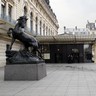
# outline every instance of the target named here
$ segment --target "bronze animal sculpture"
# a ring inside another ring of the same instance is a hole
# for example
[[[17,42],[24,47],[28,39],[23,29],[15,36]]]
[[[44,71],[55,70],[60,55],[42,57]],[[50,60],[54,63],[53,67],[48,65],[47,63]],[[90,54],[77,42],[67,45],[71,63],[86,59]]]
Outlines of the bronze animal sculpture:
[[[11,44],[9,50],[6,51],[6,56],[8,57],[7,59],[7,63],[18,64],[16,63],[21,64],[27,64],[32,63],[30,64],[34,63],[43,62],[45,61],[43,60],[40,52],[38,49],[38,43],[36,39],[32,36],[31,36],[26,33],[24,28],[26,27],[27,17],[25,16],[21,16],[17,21],[19,22],[16,24],[14,30],[13,28],[9,28],[8,34],[9,36],[12,32],[12,39]],[[10,50],[12,49],[12,45],[13,45],[16,39],[22,42],[24,46],[24,50],[18,51]],[[29,51],[29,47],[32,47],[33,48],[32,53]],[[36,51],[39,53],[40,57],[36,55],[32,54],[35,53],[36,53]]]
[[[26,51],[27,49],[27,52],[29,47],[33,47],[33,51],[37,51],[35,50],[39,51],[37,50],[38,48],[38,43],[36,39],[32,36],[29,35],[25,33],[23,29],[27,26],[26,25],[27,20],[26,16],[23,16],[18,19],[18,23],[16,24],[14,30],[13,28],[9,28],[8,34],[12,33],[12,39],[10,49],[12,49],[12,45],[13,45],[16,39],[22,42],[25,48]]]

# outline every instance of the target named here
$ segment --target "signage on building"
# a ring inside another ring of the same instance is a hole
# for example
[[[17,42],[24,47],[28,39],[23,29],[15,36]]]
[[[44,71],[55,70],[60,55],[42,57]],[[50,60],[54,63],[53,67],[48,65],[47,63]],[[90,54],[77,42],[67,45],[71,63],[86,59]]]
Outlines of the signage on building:
[[[50,59],[50,53],[44,53],[44,59]]]

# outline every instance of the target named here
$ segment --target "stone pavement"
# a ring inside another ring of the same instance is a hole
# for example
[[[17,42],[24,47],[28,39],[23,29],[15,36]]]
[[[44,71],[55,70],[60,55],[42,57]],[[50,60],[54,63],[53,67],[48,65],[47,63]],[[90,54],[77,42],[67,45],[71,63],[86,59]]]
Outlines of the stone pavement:
[[[51,64],[47,64],[47,76],[41,80],[37,81],[4,81],[4,68],[0,68],[0,96],[96,96],[96,64],[92,64],[90,63],[88,64]]]

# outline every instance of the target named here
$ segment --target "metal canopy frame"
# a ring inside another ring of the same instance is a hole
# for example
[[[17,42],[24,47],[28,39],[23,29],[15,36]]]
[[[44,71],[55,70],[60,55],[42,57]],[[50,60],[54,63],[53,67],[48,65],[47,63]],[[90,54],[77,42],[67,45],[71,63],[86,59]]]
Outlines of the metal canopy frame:
[[[78,36],[74,35],[58,35],[56,36],[36,36],[36,39],[41,43],[47,43],[51,44],[51,43],[55,44],[56,42],[56,44],[61,43],[59,44],[66,43],[94,43],[96,36],[96,35],[76,35]]]

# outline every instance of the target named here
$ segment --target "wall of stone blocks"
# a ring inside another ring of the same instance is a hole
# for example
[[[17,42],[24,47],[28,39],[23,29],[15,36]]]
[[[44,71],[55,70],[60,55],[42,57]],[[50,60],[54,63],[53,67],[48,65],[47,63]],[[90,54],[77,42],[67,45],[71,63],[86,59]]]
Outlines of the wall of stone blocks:
[[[6,44],[10,44],[11,41],[7,39],[0,39],[0,67],[2,67],[6,65],[6,52],[5,54],[6,48]],[[13,48],[11,49],[15,50],[19,50],[22,46],[22,45],[18,43],[14,43]]]

